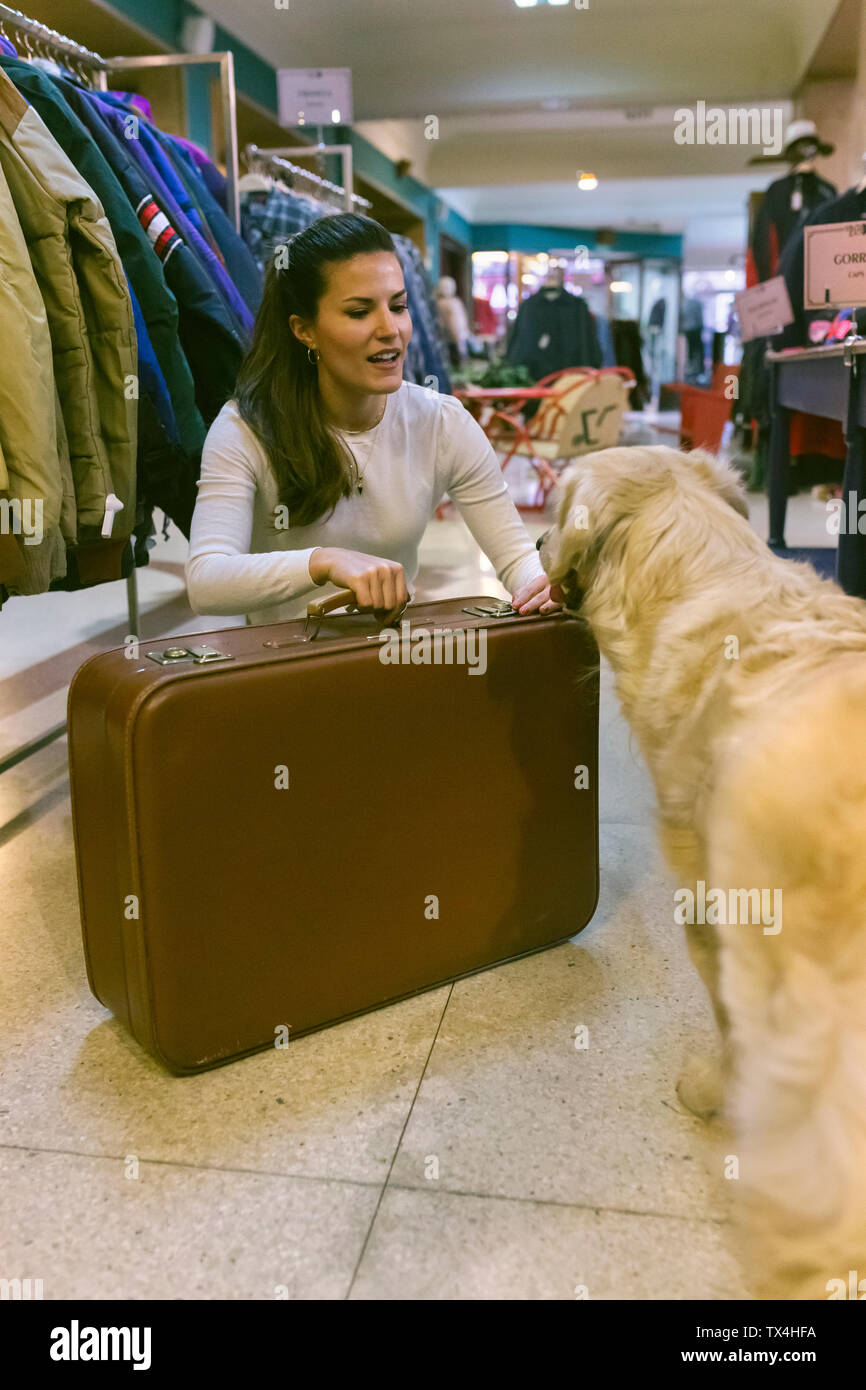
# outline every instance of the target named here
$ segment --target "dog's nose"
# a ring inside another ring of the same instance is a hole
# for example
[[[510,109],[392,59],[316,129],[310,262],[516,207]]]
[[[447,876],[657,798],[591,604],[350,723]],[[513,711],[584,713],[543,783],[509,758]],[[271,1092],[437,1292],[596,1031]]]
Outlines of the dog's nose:
[[[545,532],[539,536],[536,542],[536,549],[540,551],[544,543],[549,532]]]

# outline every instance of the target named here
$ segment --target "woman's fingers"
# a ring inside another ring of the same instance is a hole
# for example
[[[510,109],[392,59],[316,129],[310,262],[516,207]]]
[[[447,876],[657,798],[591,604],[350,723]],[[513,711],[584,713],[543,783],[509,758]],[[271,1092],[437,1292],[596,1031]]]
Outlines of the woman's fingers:
[[[392,571],[386,570],[381,577],[382,591],[382,609],[391,612],[396,607],[396,584],[395,577]]]

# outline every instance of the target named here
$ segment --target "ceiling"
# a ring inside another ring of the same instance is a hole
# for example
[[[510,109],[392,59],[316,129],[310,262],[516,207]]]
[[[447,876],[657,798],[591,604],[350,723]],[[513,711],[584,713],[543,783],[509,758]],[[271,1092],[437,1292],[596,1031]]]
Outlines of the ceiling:
[[[356,121],[461,112],[486,113],[548,98],[569,98],[584,106],[636,102],[692,103],[699,98],[729,101],[788,96],[798,82],[829,24],[839,0],[589,0],[589,9],[544,4],[521,10],[510,0],[311,0],[289,0],[285,10],[272,4],[239,6],[236,0],[203,0],[202,8],[272,64],[284,67],[352,66]]]
[[[201,7],[274,66],[350,66],[353,77],[355,127],[393,158],[410,158],[415,176],[440,190],[445,200],[474,219],[575,225],[640,225],[658,222],[691,238],[707,236],[713,219],[729,219],[715,241],[744,237],[745,193],[768,183],[768,171],[749,172],[747,159],[758,150],[735,146],[679,145],[673,140],[674,110],[703,101],[709,106],[762,105],[792,113],[787,103],[818,53],[826,71],[845,71],[846,26],[831,28],[840,0],[590,0],[587,10],[561,4],[519,8],[509,0],[285,0],[289,7],[237,5],[237,0],[200,0]],[[587,196],[575,194],[576,172],[589,168],[601,180],[589,213]],[[425,139],[425,117],[439,120],[439,139]]]

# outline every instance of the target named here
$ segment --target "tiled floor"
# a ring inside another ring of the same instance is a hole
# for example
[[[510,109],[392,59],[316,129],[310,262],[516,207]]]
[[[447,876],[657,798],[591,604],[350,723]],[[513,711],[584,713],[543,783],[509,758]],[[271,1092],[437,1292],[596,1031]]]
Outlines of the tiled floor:
[[[0,985],[0,1277],[42,1278],[46,1298],[420,1299],[735,1298],[745,1283],[727,1245],[723,1132],[682,1110],[673,1091],[682,1055],[712,1033],[708,1006],[671,919],[671,883],[661,863],[652,827],[652,791],[603,672],[600,790],[601,898],[593,921],[575,941],[195,1078],[171,1078],[146,1056],[88,993],[80,942],[64,739],[0,778],[0,878],[4,891]],[[126,629],[124,584],[79,595],[48,595],[9,602],[1,613],[0,753],[61,720],[68,677],[89,652],[120,643]],[[424,541],[417,597],[502,590],[460,519],[432,523]],[[192,616],[183,597],[184,540],[174,533],[137,576],[146,637],[221,625]],[[822,505],[804,496],[792,500],[789,544],[826,544]],[[766,500],[752,498],[754,524],[766,535]],[[588,1048],[573,1046],[576,1026],[588,1028]]]

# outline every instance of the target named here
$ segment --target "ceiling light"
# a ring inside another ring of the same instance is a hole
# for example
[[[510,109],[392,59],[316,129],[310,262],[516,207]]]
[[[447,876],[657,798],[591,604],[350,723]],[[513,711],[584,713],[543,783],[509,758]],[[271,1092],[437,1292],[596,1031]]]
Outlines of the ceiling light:
[[[336,108],[332,110],[331,117],[332,124],[338,125],[341,121],[341,111]]]
[[[626,281],[612,281],[610,285],[610,289],[612,293],[624,293],[629,292],[632,288],[631,282]]]
[[[519,7],[524,8],[532,7],[537,4],[537,0],[515,0],[515,4]]]
[[[551,5],[564,5],[570,3],[570,0],[547,0],[547,3]]]
[[[583,191],[590,191],[594,189],[598,186],[598,180],[591,172],[581,171],[578,177],[578,188]]]

